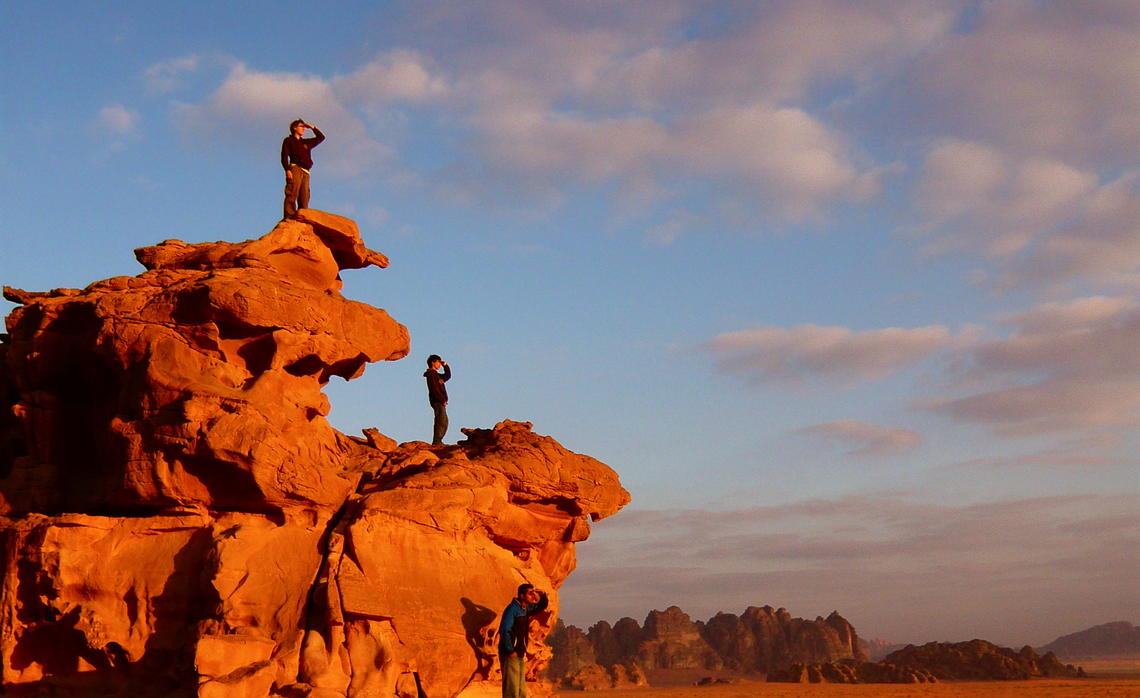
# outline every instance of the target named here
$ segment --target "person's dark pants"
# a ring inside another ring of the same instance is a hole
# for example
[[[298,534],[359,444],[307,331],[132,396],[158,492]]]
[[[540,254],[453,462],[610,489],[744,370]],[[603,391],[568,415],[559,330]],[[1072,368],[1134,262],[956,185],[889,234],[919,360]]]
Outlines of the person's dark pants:
[[[286,179],[284,205],[284,218],[288,219],[295,218],[299,209],[308,208],[310,196],[310,173],[297,165],[291,165],[289,170],[292,176]]]
[[[502,698],[526,698],[525,675],[525,659],[519,656],[507,657],[500,655],[502,674]]]
[[[433,436],[433,445],[438,445],[443,443],[443,438],[447,431],[448,427],[448,420],[445,403],[432,403],[434,415]]]

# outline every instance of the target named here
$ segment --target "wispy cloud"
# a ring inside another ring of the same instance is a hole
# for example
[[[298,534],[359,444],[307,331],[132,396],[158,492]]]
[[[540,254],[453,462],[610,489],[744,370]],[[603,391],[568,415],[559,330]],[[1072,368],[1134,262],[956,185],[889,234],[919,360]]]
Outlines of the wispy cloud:
[[[847,455],[870,457],[880,457],[898,454],[910,451],[922,444],[922,436],[918,432],[903,428],[882,426],[853,419],[846,419],[811,426],[798,430],[802,433],[826,437],[853,446]]]
[[[1130,298],[1090,297],[1063,303],[1050,303],[1006,318],[1004,324],[1014,329],[1008,337],[986,341],[965,351],[970,377],[991,387],[962,397],[935,398],[922,402],[925,408],[957,420],[988,424],[1005,434],[1027,434],[1090,427],[1140,425],[1140,357],[1135,348],[1140,345],[1140,303]]]
[[[984,4],[972,30],[946,36],[916,63],[915,73],[931,104],[931,114],[945,131],[969,139],[993,143],[1020,158],[1045,157],[1080,163],[1095,161],[1132,165],[1140,155],[1140,89],[1140,64],[1136,59],[1136,37],[1140,29],[1140,7],[1129,0],[1107,0],[1095,3],[1044,3],[1016,0]]]
[[[122,137],[132,135],[135,131],[139,122],[139,116],[137,112],[120,104],[113,104],[104,107],[99,111],[96,120],[96,126],[101,130],[105,130],[115,137]]]
[[[148,89],[156,93],[171,93],[180,87],[185,76],[195,73],[200,67],[203,61],[201,56],[195,55],[187,55],[153,64],[144,70],[143,77]]]
[[[1140,274],[1140,171],[1127,172],[1105,182],[1095,172],[1076,168],[1058,160],[1040,157],[1015,159],[993,147],[973,142],[949,141],[928,152],[917,187],[916,199],[926,226],[936,235],[928,250],[935,253],[974,252],[998,262],[999,270],[991,281],[1005,285],[1033,285],[1077,279],[1110,282]]]
[[[740,374],[755,382],[801,382],[809,380],[827,380],[850,384],[870,380],[878,380],[955,345],[956,339],[947,327],[939,325],[911,329],[897,328],[857,331],[841,327],[803,325],[795,328],[763,327],[720,334],[702,345],[704,350],[715,356],[718,369],[724,372]]]

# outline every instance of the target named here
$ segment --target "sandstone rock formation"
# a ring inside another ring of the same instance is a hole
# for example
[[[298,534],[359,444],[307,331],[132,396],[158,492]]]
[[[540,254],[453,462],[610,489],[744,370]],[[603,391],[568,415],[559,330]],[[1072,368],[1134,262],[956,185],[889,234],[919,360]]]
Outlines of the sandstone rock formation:
[[[191,244],[173,240],[135,251],[146,272],[41,294],[5,288],[5,297],[16,303],[0,348],[0,544],[4,562],[0,601],[0,678],[11,695],[227,696],[455,696],[495,677],[495,617],[524,580],[553,592],[575,566],[574,545],[589,536],[589,522],[613,514],[629,500],[612,469],[514,421],[469,431],[456,446],[400,445],[373,429],[360,438],[342,435],[325,420],[330,407],[321,389],[332,377],[355,378],[369,362],[398,360],[409,351],[408,331],[382,310],[342,297],[340,272],[389,262],[365,247],[352,220],[308,209],[255,241]],[[529,678],[536,680],[551,656],[544,639],[558,610],[556,593],[549,613],[534,622]]]
[[[832,612],[826,619],[818,617],[812,621],[792,617],[785,609],[749,607],[740,617],[721,612],[708,621],[702,634],[723,659],[726,667],[741,671],[766,673],[795,662],[806,663],[828,662],[843,659],[866,660],[856,632],[852,625],[836,612]]]
[[[603,620],[584,633],[571,625],[550,636],[555,656],[551,677],[565,677],[590,664],[605,666],[634,664],[648,672],[665,670],[722,669],[746,673],[765,673],[790,667],[796,663],[806,664],[847,660],[862,662],[866,659],[855,629],[837,613],[810,621],[792,617],[785,609],[749,607],[741,616],[721,612],[705,623],[694,622],[678,607],[648,613],[643,629],[634,619],[623,618],[613,626]]]
[[[664,669],[685,669],[696,668],[719,669],[723,661],[702,635],[700,626],[692,622],[689,616],[676,606],[672,606],[663,611],[651,611],[647,616],[643,627],[641,641],[637,649],[635,661],[645,670]]]

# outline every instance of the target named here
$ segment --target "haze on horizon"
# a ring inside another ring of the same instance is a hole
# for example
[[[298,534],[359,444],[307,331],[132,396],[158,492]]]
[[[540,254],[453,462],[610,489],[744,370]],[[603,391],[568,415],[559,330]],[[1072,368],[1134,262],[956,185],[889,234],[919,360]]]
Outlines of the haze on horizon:
[[[244,239],[267,232],[280,216],[282,176],[276,153],[292,118],[305,118],[329,137],[314,153],[313,207],[356,218],[369,245],[392,258],[391,269],[347,272],[345,295],[386,309],[412,331],[413,355],[329,388],[333,424],[350,434],[373,425],[400,441],[428,438],[431,424],[421,376],[425,355],[438,352],[452,364],[450,432],[516,418],[616,468],[634,499],[627,511],[596,525],[562,594],[562,616],[580,626],[678,605],[696,619],[766,603],[808,618],[838,610],[865,636],[908,642],[981,638],[1007,645],[1036,644],[1110,620],[1140,621],[1140,431],[1140,4],[1133,2],[771,0],[762,2],[431,0],[420,2],[249,5],[209,1],[172,9],[152,3],[22,5],[8,8],[0,52],[5,64],[0,171],[5,206],[0,282],[34,291],[140,272],[130,250],[162,240]]]

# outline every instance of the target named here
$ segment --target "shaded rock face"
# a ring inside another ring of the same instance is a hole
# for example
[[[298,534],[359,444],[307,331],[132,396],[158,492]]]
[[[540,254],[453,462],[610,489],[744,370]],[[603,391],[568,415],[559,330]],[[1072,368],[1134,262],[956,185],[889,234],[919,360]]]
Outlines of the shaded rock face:
[[[652,611],[647,615],[642,633],[642,639],[637,649],[636,661],[644,670],[665,669],[721,668],[722,660],[701,635],[700,628],[679,607],[673,606],[663,611]]]
[[[701,633],[722,659],[726,668],[739,671],[765,673],[797,663],[829,662],[843,659],[866,660],[856,632],[852,625],[836,612],[832,612],[826,619],[819,617],[812,621],[792,617],[784,608],[750,607],[739,617],[732,614],[721,613],[709,620]]]
[[[586,666],[597,665],[595,651],[586,634],[575,626],[567,626],[559,619],[547,638],[547,642],[552,648],[552,657],[546,671],[552,679],[557,680],[575,675]]]
[[[596,662],[601,666],[635,663],[647,671],[679,669],[726,669],[748,673],[766,673],[791,667],[794,663],[808,664],[849,660],[862,663],[866,657],[855,629],[837,613],[811,621],[792,617],[785,609],[749,607],[741,616],[721,612],[705,623],[694,622],[678,606],[648,614],[643,628],[630,618],[623,618],[612,627],[604,620],[592,626],[585,637],[593,649]],[[562,636],[551,636],[556,658],[563,653],[583,655],[579,631],[571,625],[565,637],[573,639],[573,644],[561,644]]]
[[[1029,645],[1018,651],[998,646],[983,640],[976,639],[968,642],[956,643],[942,643],[934,642],[919,646],[910,645],[887,656],[883,663],[923,669],[940,680],[970,680],[985,681],[1008,680],[1025,680],[1033,678],[1076,678],[1086,676],[1081,668],[1061,663],[1052,652],[1039,656]]]
[[[374,429],[360,439],[333,430],[322,386],[333,376],[356,378],[369,362],[399,359],[408,353],[408,331],[382,310],[342,297],[339,272],[389,262],[363,245],[354,222],[310,209],[255,241],[190,245],[176,240],[135,251],[146,272],[95,283],[85,289],[32,293],[5,288],[5,297],[21,305],[7,317],[8,334],[0,345],[0,552],[4,557],[0,604],[0,671],[6,692],[33,695],[363,696],[368,695],[451,696],[498,674],[494,646],[498,615],[523,581],[553,592],[575,566],[574,544],[589,536],[589,522],[613,514],[629,500],[612,469],[514,421],[472,431],[456,446],[399,445]],[[551,593],[551,610],[533,621],[529,678],[536,679],[551,657],[543,640],[557,612],[557,594]]]

